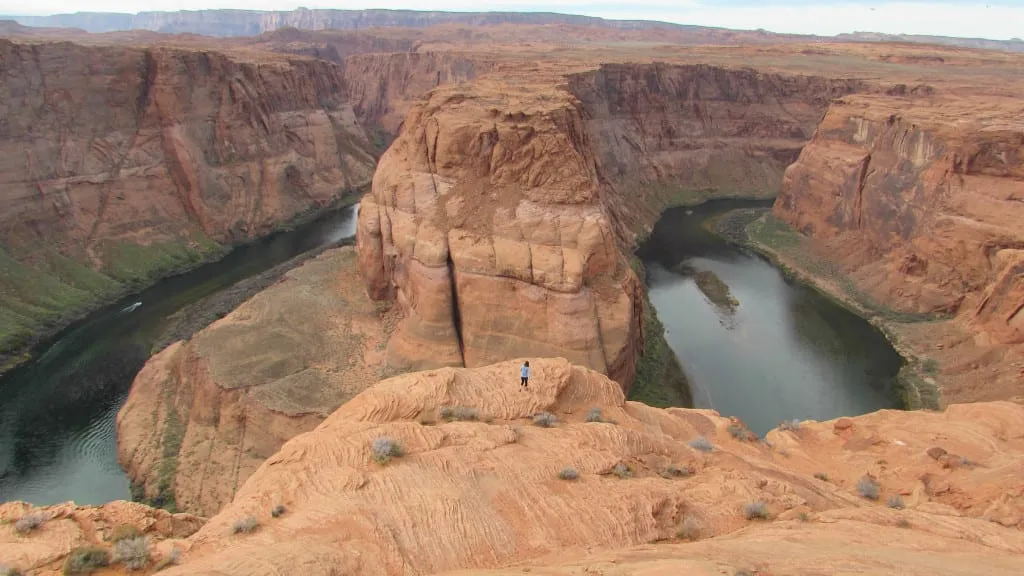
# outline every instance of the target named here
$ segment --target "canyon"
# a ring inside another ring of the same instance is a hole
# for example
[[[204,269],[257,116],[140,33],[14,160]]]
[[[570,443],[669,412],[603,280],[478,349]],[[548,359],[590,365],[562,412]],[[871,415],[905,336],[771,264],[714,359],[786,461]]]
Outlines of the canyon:
[[[950,403],[1002,398],[1024,398],[1024,237],[1020,222],[1024,215],[1024,136],[1019,121],[1024,108],[1018,98],[992,96],[983,113],[964,118],[960,99],[934,97],[909,108],[870,96],[854,96],[833,105],[798,160],[787,170],[783,190],[775,204],[774,215],[814,240],[817,251],[847,277],[880,317],[889,317],[898,332],[941,366],[942,397]]]
[[[119,455],[140,500],[187,514],[166,514],[139,504],[45,508],[51,521],[27,539],[0,525],[2,560],[38,574],[55,571],[72,545],[103,544],[106,531],[128,522],[150,533],[157,557],[182,549],[185,564],[167,573],[276,573],[300,565],[312,572],[441,573],[463,570],[634,573],[659,570],[791,572],[808,570],[835,554],[864,573],[890,573],[898,561],[911,573],[1019,573],[1024,495],[1020,491],[1024,364],[1021,214],[1022,141],[1020,55],[933,46],[819,43],[778,39],[721,47],[719,36],[581,25],[533,26],[501,22],[494,25],[343,31],[277,30],[255,37],[220,39],[149,32],[16,31],[0,47],[5,82],[0,232],[4,233],[4,335],[17,345],[118,293],[329,207],[369,185],[360,202],[356,247],[325,251],[189,339],[158,350],[138,375],[117,420]],[[666,207],[732,197],[776,198],[774,210],[747,228],[751,244],[884,328],[906,359],[926,411],[888,412],[774,430],[761,442],[744,442],[741,423],[711,411],[652,407],[626,400],[638,384],[667,386],[673,359],[653,314],[633,252]],[[381,435],[401,441],[407,454],[384,466],[370,462],[370,444]],[[855,495],[865,475],[907,506],[899,510]],[[526,393],[514,387],[518,364],[530,357],[537,383]],[[33,510],[27,503],[0,504],[0,518],[14,521]],[[230,535],[233,523],[250,515],[261,520],[254,535]],[[470,421],[441,422],[441,407],[473,409]],[[772,521],[749,522],[742,510],[762,500]],[[529,425],[544,410],[560,421],[552,430]],[[582,474],[579,483],[556,479],[565,465]],[[689,444],[700,435],[715,445],[708,453]],[[585,422],[589,409],[600,408],[603,422]]]
[[[223,251],[223,247],[264,235],[296,217],[334,204],[343,191],[352,191],[369,182],[375,163],[373,148],[348,102],[341,68],[315,59],[268,56],[256,62],[222,52],[202,52],[166,47],[97,46],[0,40],[0,58],[5,76],[0,95],[2,106],[0,229],[5,267],[0,348],[9,353],[89,309]]]

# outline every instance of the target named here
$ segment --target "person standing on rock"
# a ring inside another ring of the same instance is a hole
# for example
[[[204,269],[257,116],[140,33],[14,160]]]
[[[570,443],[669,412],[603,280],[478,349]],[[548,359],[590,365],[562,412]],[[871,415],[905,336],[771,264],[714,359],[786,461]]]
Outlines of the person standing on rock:
[[[530,373],[529,361],[525,361],[521,368],[520,372],[521,378],[521,385],[524,389],[528,387],[528,381]]]

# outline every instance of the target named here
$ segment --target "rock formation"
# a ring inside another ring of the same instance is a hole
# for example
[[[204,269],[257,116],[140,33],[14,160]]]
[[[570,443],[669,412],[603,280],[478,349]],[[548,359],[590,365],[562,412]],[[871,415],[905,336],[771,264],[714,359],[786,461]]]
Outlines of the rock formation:
[[[136,495],[156,504],[209,516],[219,510],[260,464],[292,436],[311,430],[340,405],[381,377],[381,349],[393,322],[387,313],[372,304],[354,280],[356,261],[353,248],[333,249],[287,273],[283,281],[259,294],[188,341],[175,343],[153,357],[135,379],[125,406],[119,412],[117,426],[120,460],[135,484]]]
[[[504,377],[519,364],[516,360],[476,369],[441,369],[386,379],[346,403],[315,429],[288,442],[247,480],[233,501],[188,539],[164,542],[157,556],[172,545],[183,550],[181,567],[170,567],[165,574],[279,574],[299,567],[310,576],[336,574],[435,574],[456,571],[649,574],[685,571],[698,574],[845,572],[918,575],[1019,574],[1024,567],[1024,498],[1019,481],[1024,465],[1024,407],[1008,402],[951,406],[942,413],[887,411],[829,422],[805,422],[771,431],[764,441],[743,441],[729,431],[740,424],[708,410],[658,409],[625,400],[620,386],[599,373],[555,359],[535,360],[530,392]],[[59,532],[46,525],[40,533],[19,537],[9,525],[0,527],[0,556],[24,570],[54,566],[56,557],[34,553]],[[381,437],[399,443],[404,450],[382,463],[374,462],[372,448]],[[236,524],[251,517],[258,525],[253,533],[236,533]],[[552,427],[534,425],[535,413],[554,414]],[[28,511],[7,507],[0,514],[11,521]],[[558,478],[566,467],[579,473],[575,480]]]
[[[1024,396],[1024,226],[1024,127],[1019,120],[1024,110],[1018,99],[987,97],[985,110],[956,108],[959,101],[946,98],[896,98],[864,95],[846,98],[833,105],[796,163],[788,169],[783,190],[775,204],[774,215],[815,240],[828,259],[839,264],[852,281],[873,300],[900,315],[952,315],[960,329],[947,339],[944,328],[923,328],[912,339],[919,340],[922,354],[943,356],[951,372],[971,372],[968,378],[943,387],[951,402]],[[967,113],[972,123],[957,123]],[[953,347],[962,351],[959,355],[949,355]]]
[[[379,163],[371,195],[363,199],[358,236],[362,274],[373,297],[399,301],[407,317],[389,348],[389,361],[399,369],[452,365],[478,366],[511,357],[548,354],[554,352],[608,374],[628,388],[642,341],[642,301],[637,280],[625,264],[635,233],[651,226],[665,203],[735,194],[773,195],[781,185],[783,168],[795,158],[831,99],[862,87],[858,81],[768,74],[710,66],[653,65],[603,65],[598,71],[564,74],[558,71],[529,78],[491,73],[469,84],[438,89],[408,115],[402,133]]]
[[[171,541],[189,537],[201,527],[205,519],[186,514],[174,514],[140,504],[121,501],[115,501],[102,506],[76,506],[71,502],[43,508],[35,508],[23,502],[8,502],[0,505],[0,574],[61,574],[62,561],[74,548],[96,546],[111,546],[111,540],[122,534],[142,534],[153,546],[155,554],[165,557],[171,553]],[[38,517],[38,526],[28,532],[20,533],[17,521],[29,516]],[[23,571],[9,573],[5,569]]]
[[[117,292],[143,284],[219,250],[219,246],[264,235],[295,216],[330,204],[344,192],[369,182],[374,167],[372,148],[349,103],[341,67],[323,61],[263,54],[257,56],[164,47],[85,46],[66,43],[23,43],[0,40],[0,64],[6,77],[0,88],[4,126],[0,142],[0,231],[5,268],[1,346],[16,344]]]
[[[580,105],[564,91],[536,84],[520,89],[501,80],[479,80],[469,85],[439,88],[410,112],[400,135],[379,162],[371,193],[362,200],[357,235],[361,273],[373,298],[397,300],[405,316],[388,348],[388,362],[397,369],[450,365],[480,366],[511,357],[558,354],[606,373],[627,387],[632,380],[637,348],[641,338],[640,285],[620,249],[607,212],[601,203],[593,151],[583,128]]]
[[[610,188],[603,198],[633,230],[649,229],[667,203],[692,202],[722,196],[774,197],[781,187],[784,169],[795,160],[833,99],[866,88],[861,81],[801,75],[785,75],[707,65],[627,64],[606,64],[595,70],[569,76],[568,90],[582,102],[584,124],[598,164],[601,182]]]

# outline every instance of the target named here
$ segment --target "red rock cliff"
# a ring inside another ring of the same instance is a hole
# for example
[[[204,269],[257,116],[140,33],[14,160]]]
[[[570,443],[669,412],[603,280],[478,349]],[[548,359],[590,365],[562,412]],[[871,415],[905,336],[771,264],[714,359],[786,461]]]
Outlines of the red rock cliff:
[[[918,357],[929,362],[945,403],[1012,398],[1024,402],[1024,226],[1024,109],[1019,100],[995,97],[972,103],[946,97],[906,98],[855,96],[834,104],[797,162],[787,171],[783,190],[774,206],[774,214],[811,238],[811,245],[826,259],[838,264],[840,272],[890,320],[943,313],[947,321],[893,325],[902,343]]]
[[[344,191],[369,182],[375,164],[370,145],[350,106],[341,68],[328,62],[266,54],[253,56],[181,49],[84,46],[67,43],[20,43],[0,41],[0,244],[19,264],[47,277],[9,286],[4,295],[21,294],[9,307],[15,310],[89,300],[80,293],[103,296],[116,291],[117,282],[144,280],[160,274],[167,254],[195,253],[212,245],[249,239],[266,233],[299,213],[331,203]],[[34,331],[38,318],[17,318],[16,323]],[[35,290],[48,290],[59,296],[36,302]],[[69,276],[65,257],[86,270]],[[58,316],[70,310],[59,306],[50,311]]]
[[[571,76],[568,89],[582,101],[586,129],[598,161],[601,182],[610,188],[607,202],[632,227],[652,226],[665,202],[693,201],[714,196],[773,196],[780,190],[784,168],[794,161],[833,99],[864,88],[862,82],[809,76],[771,74],[748,69],[731,69],[708,65],[606,64],[596,70]]]
[[[999,340],[1020,339],[1024,324],[1024,226],[1024,128],[1009,110],[975,118],[972,126],[957,125],[955,109],[926,101],[906,102],[862,95],[833,105],[807,148],[786,174],[784,190],[775,204],[775,214],[806,234],[847,246],[834,255],[875,298],[897,310],[918,313],[961,311],[976,317]],[[1016,118],[1024,113],[1024,106],[1006,102],[1009,109],[1016,108]]]
[[[478,366],[513,357],[558,354],[608,374],[627,387],[631,383],[640,328],[639,284],[621,252],[599,193],[592,147],[583,128],[580,103],[562,90],[541,85],[519,86],[503,81],[480,80],[465,86],[440,88],[410,112],[400,135],[379,163],[371,194],[363,198],[358,227],[360,270],[373,298],[395,298],[406,315],[389,345],[389,365],[399,369],[444,365]]]
[[[652,225],[669,190],[707,194],[773,194],[780,186],[784,166],[795,157],[832,98],[858,89],[859,83],[798,76],[782,76],[704,66],[612,65],[580,74],[486,75],[468,85],[434,90],[427,103],[413,108],[397,141],[381,160],[370,197],[364,198],[358,234],[361,271],[374,298],[396,298],[408,316],[390,346],[390,361],[399,368],[453,365],[476,366],[508,358],[556,353],[607,374],[629,387],[643,336],[638,281],[625,264],[632,230]]]

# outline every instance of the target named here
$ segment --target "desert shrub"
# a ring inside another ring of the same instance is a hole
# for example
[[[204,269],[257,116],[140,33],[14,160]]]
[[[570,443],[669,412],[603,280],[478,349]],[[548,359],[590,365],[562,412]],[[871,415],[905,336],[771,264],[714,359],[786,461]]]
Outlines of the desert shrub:
[[[371,447],[374,460],[380,464],[385,464],[392,458],[400,457],[404,455],[404,451],[400,443],[388,437],[379,437],[373,440]]]
[[[796,431],[800,429],[801,423],[799,419],[793,419],[791,420],[785,421],[780,424],[779,429],[785,431]]]
[[[903,499],[900,495],[894,495],[889,498],[887,503],[889,508],[898,509],[902,510],[905,506]]]
[[[750,441],[754,441],[758,438],[754,434],[745,428],[737,424],[731,424],[726,428],[730,435],[738,440],[746,442]]]
[[[243,518],[235,521],[233,525],[232,531],[234,534],[245,533],[253,533],[259,526],[259,521],[254,517],[250,516],[250,517]]]
[[[0,565],[0,576],[22,576],[21,571],[16,568],[1,564]]]
[[[557,418],[552,414],[548,412],[541,412],[533,416],[533,424],[538,426],[545,427],[550,427],[554,426],[557,422]]]
[[[115,543],[123,540],[142,537],[141,531],[133,525],[125,524],[120,524],[111,533],[108,538],[108,540]]]
[[[744,507],[744,515],[748,520],[759,519],[768,519],[770,515],[766,503],[762,501],[755,502],[749,503]]]
[[[817,472],[813,474],[815,478],[824,481],[829,481],[829,478],[827,474],[823,472]]]
[[[108,566],[110,562],[109,553],[105,549],[94,546],[84,546],[72,549],[65,560],[62,571],[65,576],[73,576],[90,574],[94,570],[98,568]]]
[[[687,467],[680,467],[673,465],[669,465],[662,473],[661,475],[666,478],[680,477],[684,477],[692,475],[693,471]]]
[[[748,570],[742,569],[735,572],[734,576],[755,576],[755,574]]]
[[[456,420],[465,421],[475,421],[479,419],[478,411],[474,408],[460,406],[456,407],[454,416]]]
[[[586,422],[603,422],[602,411],[600,407],[592,407],[588,412],[586,418]]]
[[[700,522],[696,517],[687,515],[684,519],[677,532],[677,537],[682,539],[691,540],[696,540],[700,538],[701,526]]]
[[[20,534],[27,534],[41,527],[48,519],[44,514],[36,512],[28,514],[22,517],[15,522],[15,530]]]
[[[562,480],[569,480],[567,481],[577,480],[579,477],[579,472],[575,469],[571,467],[567,467],[558,472],[558,478]]]
[[[809,514],[805,512],[801,512],[798,517],[801,522],[807,522],[811,519],[810,518]]]
[[[699,437],[689,442],[689,446],[694,449],[699,450],[705,452],[711,452],[713,449],[713,447],[709,440],[704,436],[699,436]]]
[[[612,473],[621,479],[629,478],[633,476],[633,472],[628,465],[623,463],[619,463],[613,468]]]
[[[158,572],[171,566],[176,565],[180,562],[180,551],[176,548],[172,548],[168,555],[159,561],[154,567],[154,572]]]
[[[440,409],[440,417],[447,421],[475,421],[479,419],[478,411],[475,408],[462,406],[445,406]]]
[[[862,497],[872,500],[878,500],[880,488],[879,484],[873,479],[867,476],[866,476],[857,481],[856,488]]]
[[[144,568],[149,562],[150,557],[148,547],[148,540],[144,537],[136,537],[134,538],[125,538],[116,542],[114,546],[113,561],[123,563],[126,568],[130,570],[138,570]]]
[[[910,522],[905,518],[901,518],[897,523],[897,526],[903,528],[910,528],[911,526]]]
[[[285,506],[281,505],[276,505],[271,512],[272,517],[277,518],[283,515],[286,511]]]

